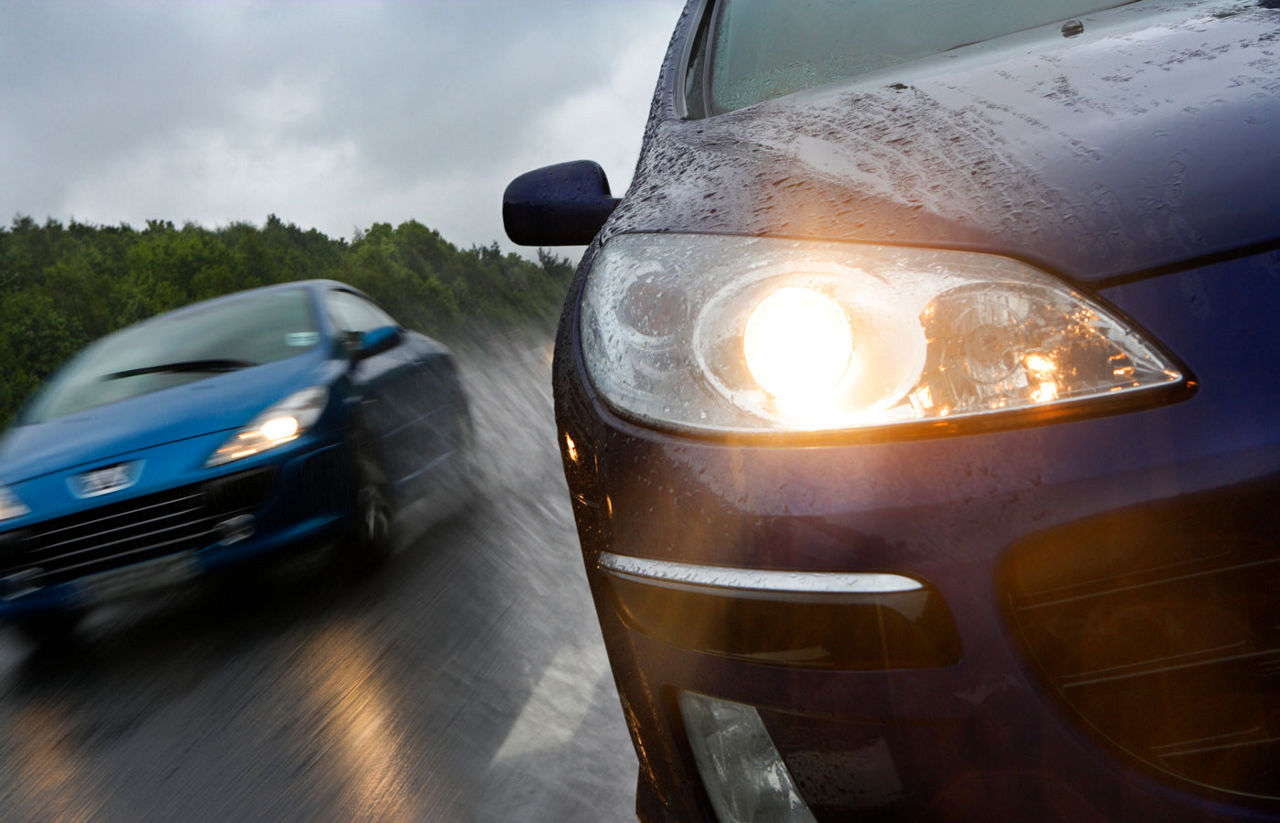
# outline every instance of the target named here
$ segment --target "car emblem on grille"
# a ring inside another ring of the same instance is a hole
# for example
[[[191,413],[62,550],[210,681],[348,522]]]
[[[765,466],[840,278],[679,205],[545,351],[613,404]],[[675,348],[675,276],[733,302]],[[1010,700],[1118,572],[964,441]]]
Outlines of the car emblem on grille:
[[[74,476],[68,480],[72,493],[79,498],[89,498],[114,493],[131,487],[138,481],[144,462],[139,460],[120,463],[100,468]]]

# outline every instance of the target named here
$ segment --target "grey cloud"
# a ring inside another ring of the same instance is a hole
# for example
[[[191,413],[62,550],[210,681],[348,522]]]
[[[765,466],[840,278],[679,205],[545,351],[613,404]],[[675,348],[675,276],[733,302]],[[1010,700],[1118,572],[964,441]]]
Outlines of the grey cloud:
[[[682,4],[679,0],[633,0],[613,2],[348,2],[336,3],[9,3],[0,7],[0,153],[9,160],[0,170],[0,206],[12,213],[113,222],[148,218],[261,221],[267,211],[339,235],[375,220],[421,219],[464,245],[499,238],[498,200],[504,180],[532,165],[575,158],[594,148],[617,184],[629,177],[662,50]],[[571,101],[585,99],[604,104],[585,110]]]

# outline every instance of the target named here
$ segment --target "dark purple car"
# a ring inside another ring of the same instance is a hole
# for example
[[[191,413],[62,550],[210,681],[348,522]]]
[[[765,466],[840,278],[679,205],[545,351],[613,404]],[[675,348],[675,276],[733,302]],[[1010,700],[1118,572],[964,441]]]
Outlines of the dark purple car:
[[[554,380],[561,445],[587,572],[639,764],[637,810],[642,821],[985,820],[1135,821],[1280,820],[1280,4],[1273,0],[995,0],[991,2],[690,0],[664,61],[633,186],[618,203],[597,165],[579,162],[532,171],[509,186],[503,211],[513,240],[542,245],[591,242],[559,327]]]

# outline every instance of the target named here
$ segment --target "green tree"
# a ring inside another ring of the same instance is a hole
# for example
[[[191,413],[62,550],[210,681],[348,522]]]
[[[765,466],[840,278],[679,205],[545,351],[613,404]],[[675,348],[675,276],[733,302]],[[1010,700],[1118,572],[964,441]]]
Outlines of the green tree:
[[[432,229],[412,219],[398,226],[377,222],[348,242],[288,223],[273,214],[259,227],[240,221],[213,230],[190,223],[178,227],[171,221],[151,220],[139,231],[127,225],[105,226],[16,217],[8,228],[0,228],[0,363],[0,424],[9,419],[20,404],[56,366],[91,341],[118,328],[188,303],[267,284],[317,278],[342,280],[368,293],[404,324],[454,344],[494,329],[521,327],[549,330],[558,315],[575,268],[570,261],[539,250],[536,263],[503,251],[495,244],[461,250]]]

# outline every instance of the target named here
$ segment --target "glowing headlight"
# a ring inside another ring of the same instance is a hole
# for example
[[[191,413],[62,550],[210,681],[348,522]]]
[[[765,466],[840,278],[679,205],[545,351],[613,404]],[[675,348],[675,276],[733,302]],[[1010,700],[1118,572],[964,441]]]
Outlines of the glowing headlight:
[[[318,386],[299,391],[269,408],[229,439],[208,459],[206,466],[213,467],[249,457],[280,446],[295,440],[316,422],[328,401],[328,390],[324,387]]]
[[[30,509],[18,499],[16,495],[4,485],[0,483],[0,522],[2,522],[20,517],[29,513]]]
[[[763,389],[796,414],[819,411],[829,405],[849,370],[853,351],[852,331],[843,308],[834,300],[808,288],[783,287],[762,300],[749,315],[743,335],[744,358],[751,374]]]
[[[614,238],[598,253],[586,285],[581,322],[584,357],[591,380],[606,401],[622,412],[664,426],[722,432],[807,431],[851,429],[1011,412],[1147,390],[1183,382],[1173,363],[1115,315],[1061,281],[1021,262],[998,256],[959,252],[722,236],[629,234]]]

